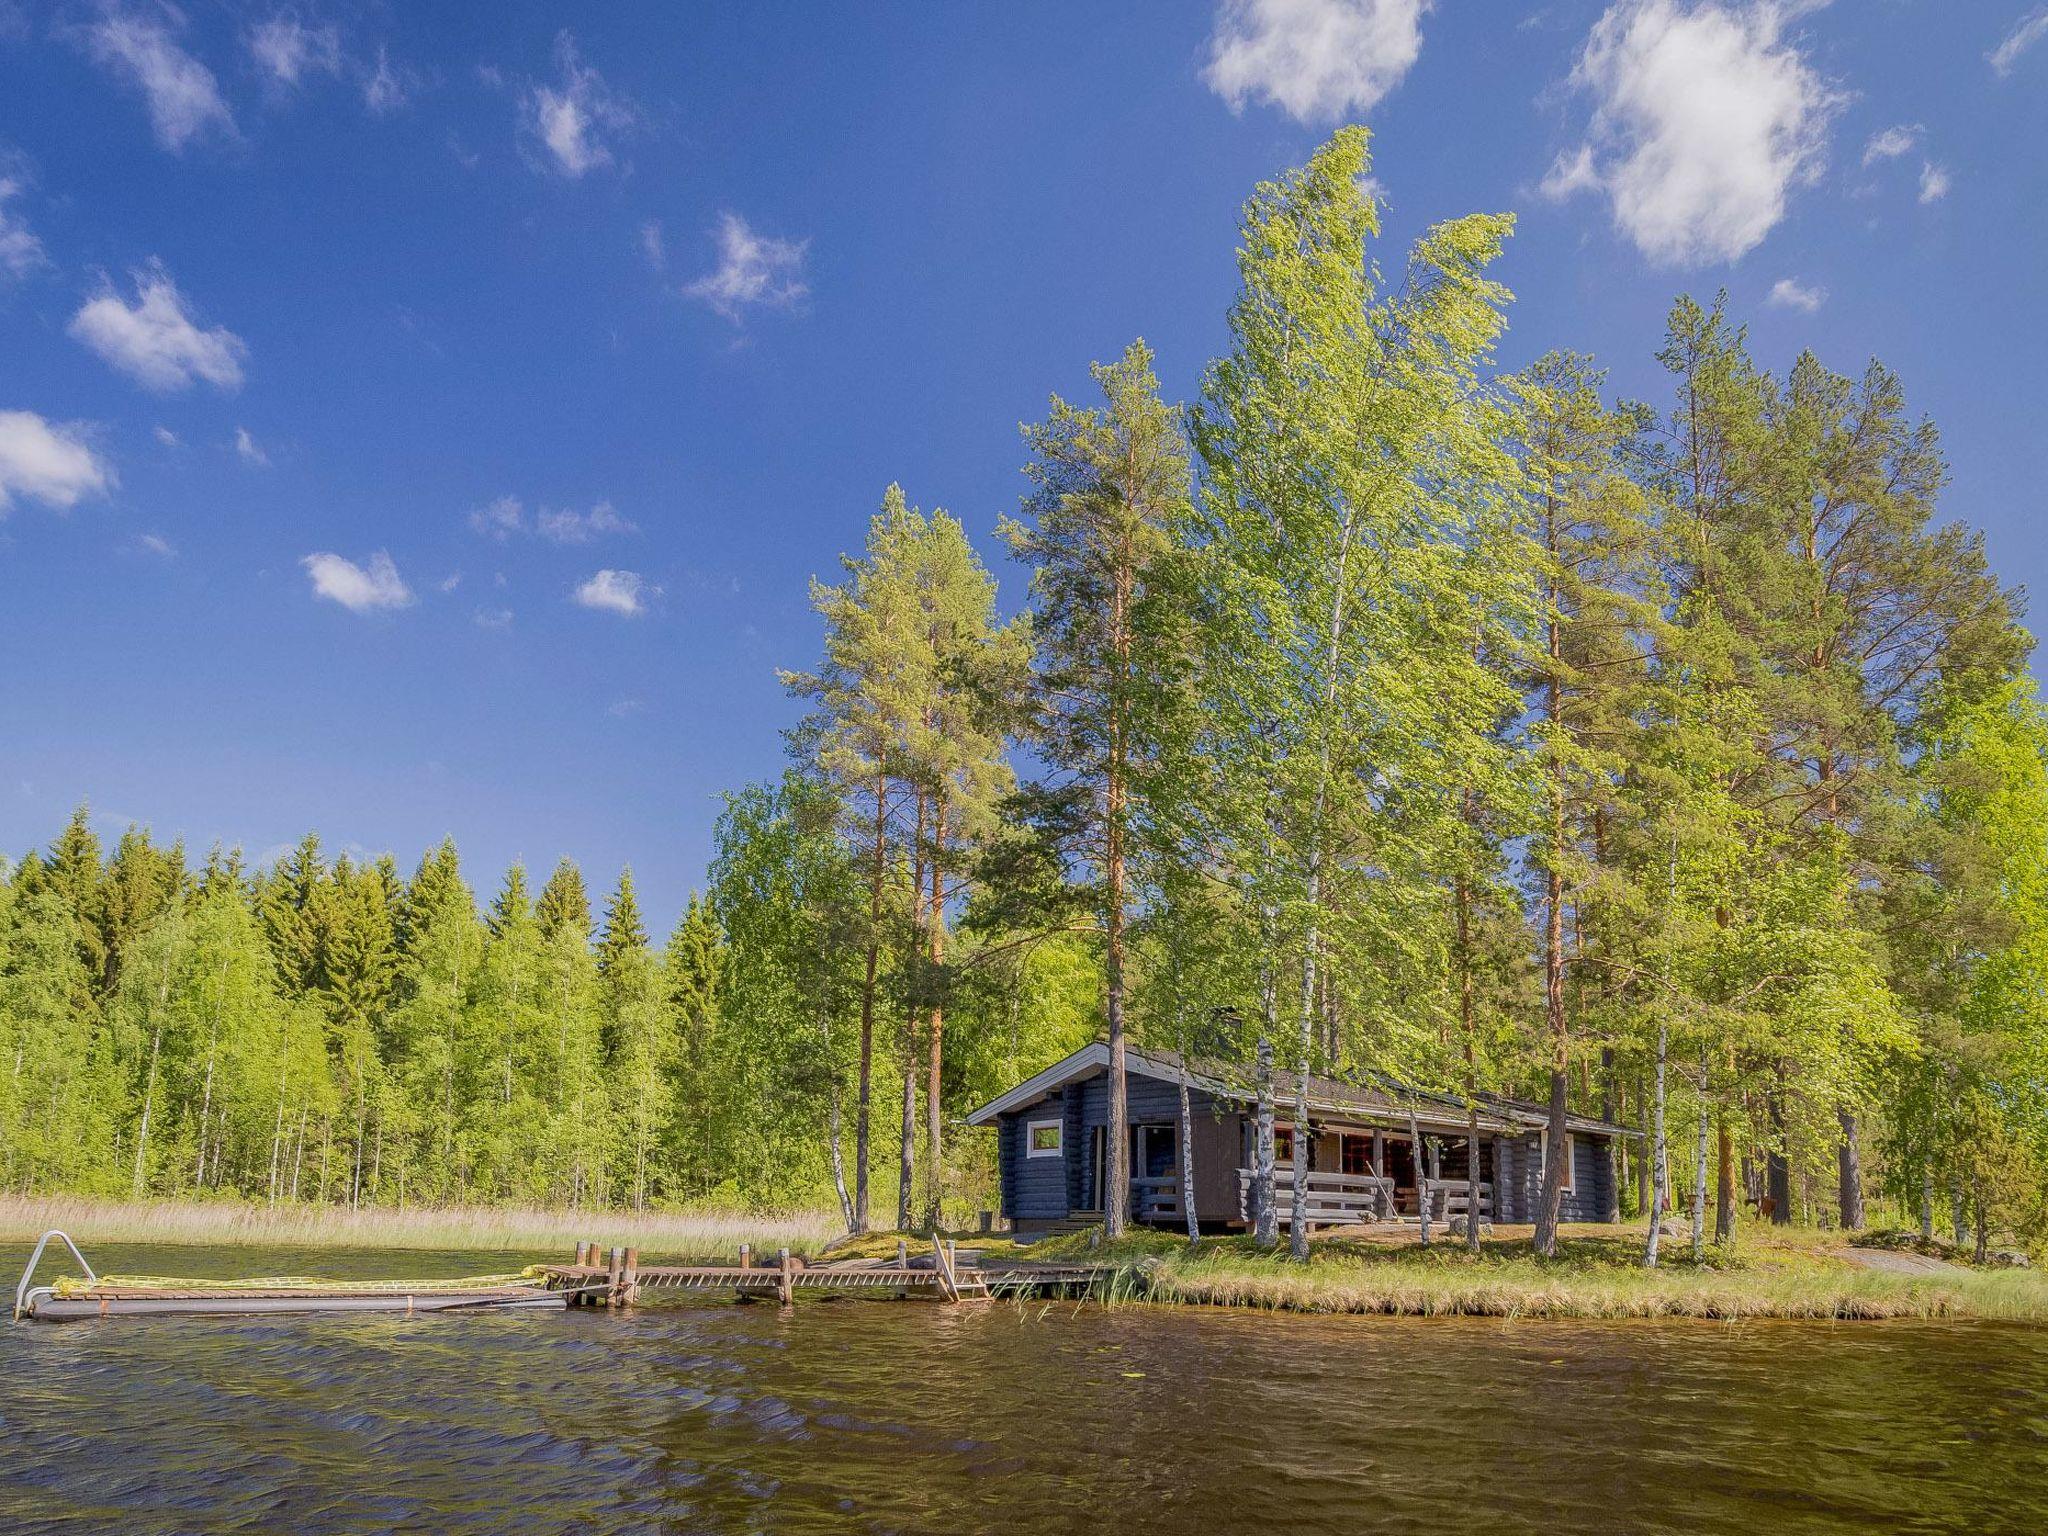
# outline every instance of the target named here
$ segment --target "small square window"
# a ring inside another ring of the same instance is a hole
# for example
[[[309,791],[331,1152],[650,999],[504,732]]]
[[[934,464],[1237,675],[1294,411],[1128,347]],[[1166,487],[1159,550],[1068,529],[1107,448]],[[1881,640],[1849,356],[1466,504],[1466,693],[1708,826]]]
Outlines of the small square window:
[[[1029,1122],[1027,1126],[1027,1156],[1032,1158],[1049,1157],[1058,1157],[1062,1155],[1062,1122],[1056,1119]]]

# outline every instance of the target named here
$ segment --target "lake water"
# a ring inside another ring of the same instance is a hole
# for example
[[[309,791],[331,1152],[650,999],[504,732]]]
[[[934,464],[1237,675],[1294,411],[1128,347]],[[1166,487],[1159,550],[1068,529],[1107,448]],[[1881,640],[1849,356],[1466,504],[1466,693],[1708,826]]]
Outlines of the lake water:
[[[1231,1311],[843,1300],[776,1306],[660,1300],[633,1313],[131,1320],[0,1327],[0,1532],[794,1532],[1661,1531],[1687,1532],[2048,1531],[2048,1330],[1968,1324],[1574,1324],[1287,1317]],[[462,1275],[518,1267],[511,1256],[91,1248],[100,1270],[184,1274]],[[25,1252],[0,1246],[10,1287]]]

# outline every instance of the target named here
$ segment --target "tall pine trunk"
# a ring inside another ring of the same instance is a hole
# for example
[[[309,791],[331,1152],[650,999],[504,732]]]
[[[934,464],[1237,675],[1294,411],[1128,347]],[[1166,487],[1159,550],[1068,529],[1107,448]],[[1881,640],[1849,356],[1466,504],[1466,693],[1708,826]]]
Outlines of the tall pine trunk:
[[[942,854],[945,846],[947,807],[941,795],[933,808],[934,833],[930,863],[929,928],[929,955],[933,992],[928,1020],[928,1079],[926,1087],[928,1208],[928,1225],[935,1233],[940,1227],[943,1186],[942,1064],[944,1019],[940,974],[944,959],[945,909]]]
[[[1109,1040],[1108,1105],[1104,1215],[1106,1237],[1121,1237],[1128,1223],[1130,1202],[1129,1123],[1127,1098],[1125,937],[1127,869],[1126,828],[1127,763],[1126,696],[1114,698],[1107,723],[1109,737],[1104,787],[1104,904],[1106,1008]],[[1130,615],[1134,578],[1127,541],[1112,589],[1111,647],[1119,683],[1129,675],[1132,650]]]
[[[1865,1217],[1861,1169],[1859,1125],[1855,1111],[1845,1107],[1840,1110],[1838,1116],[1841,1138],[1838,1149],[1838,1188],[1840,1221],[1843,1231],[1860,1230],[1865,1224]]]
[[[861,1008],[855,1137],[855,1181],[851,1227],[856,1234],[868,1230],[874,1030],[881,942],[881,923],[886,876],[887,778],[878,772],[875,784],[875,815],[870,876],[869,928],[866,942]]]

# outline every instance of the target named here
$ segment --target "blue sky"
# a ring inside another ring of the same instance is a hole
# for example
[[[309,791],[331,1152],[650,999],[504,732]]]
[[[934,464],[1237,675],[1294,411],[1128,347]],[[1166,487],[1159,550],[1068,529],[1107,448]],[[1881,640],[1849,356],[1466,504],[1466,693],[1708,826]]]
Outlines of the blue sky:
[[[331,846],[417,854],[451,832],[485,892],[515,856],[542,870],[566,852],[603,888],[630,861],[660,925],[702,879],[719,791],[777,771],[791,707],[774,668],[810,664],[819,639],[804,588],[858,542],[887,482],[964,518],[1017,603],[1023,583],[989,536],[1022,489],[1017,425],[1139,334],[1153,343],[1167,390],[1184,398],[1224,339],[1237,207],[1254,182],[1302,159],[1337,121],[1371,124],[1391,263],[1428,221],[1482,208],[1521,216],[1502,274],[1517,294],[1505,364],[1563,345],[1595,352],[1623,392],[1657,396],[1653,354],[1671,297],[1724,287],[1772,367],[1810,346],[1843,371],[1881,356],[1942,428],[1955,471],[1944,512],[1983,528],[2006,580],[2042,587],[2040,357],[2048,340],[2048,11],[2021,0],[1841,0],[1835,5],[1241,0],[1222,5],[814,6],[36,5],[0,0],[0,849],[45,842],[86,796],[109,835],[127,823],[260,856],[314,827]]]

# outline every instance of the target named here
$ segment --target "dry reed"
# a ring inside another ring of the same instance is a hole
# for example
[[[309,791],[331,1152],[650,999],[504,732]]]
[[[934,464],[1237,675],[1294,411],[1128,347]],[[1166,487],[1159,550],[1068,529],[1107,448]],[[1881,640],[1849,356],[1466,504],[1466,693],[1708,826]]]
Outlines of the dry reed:
[[[52,1227],[68,1232],[81,1243],[166,1243],[461,1250],[524,1253],[543,1256],[572,1249],[580,1241],[636,1246],[646,1255],[731,1258],[744,1242],[765,1253],[784,1245],[799,1253],[817,1253],[840,1229],[830,1212],[764,1215],[714,1209],[625,1211],[489,1207],[362,1208],[207,1201],[113,1201],[70,1197],[0,1198],[0,1240],[25,1241]]]

